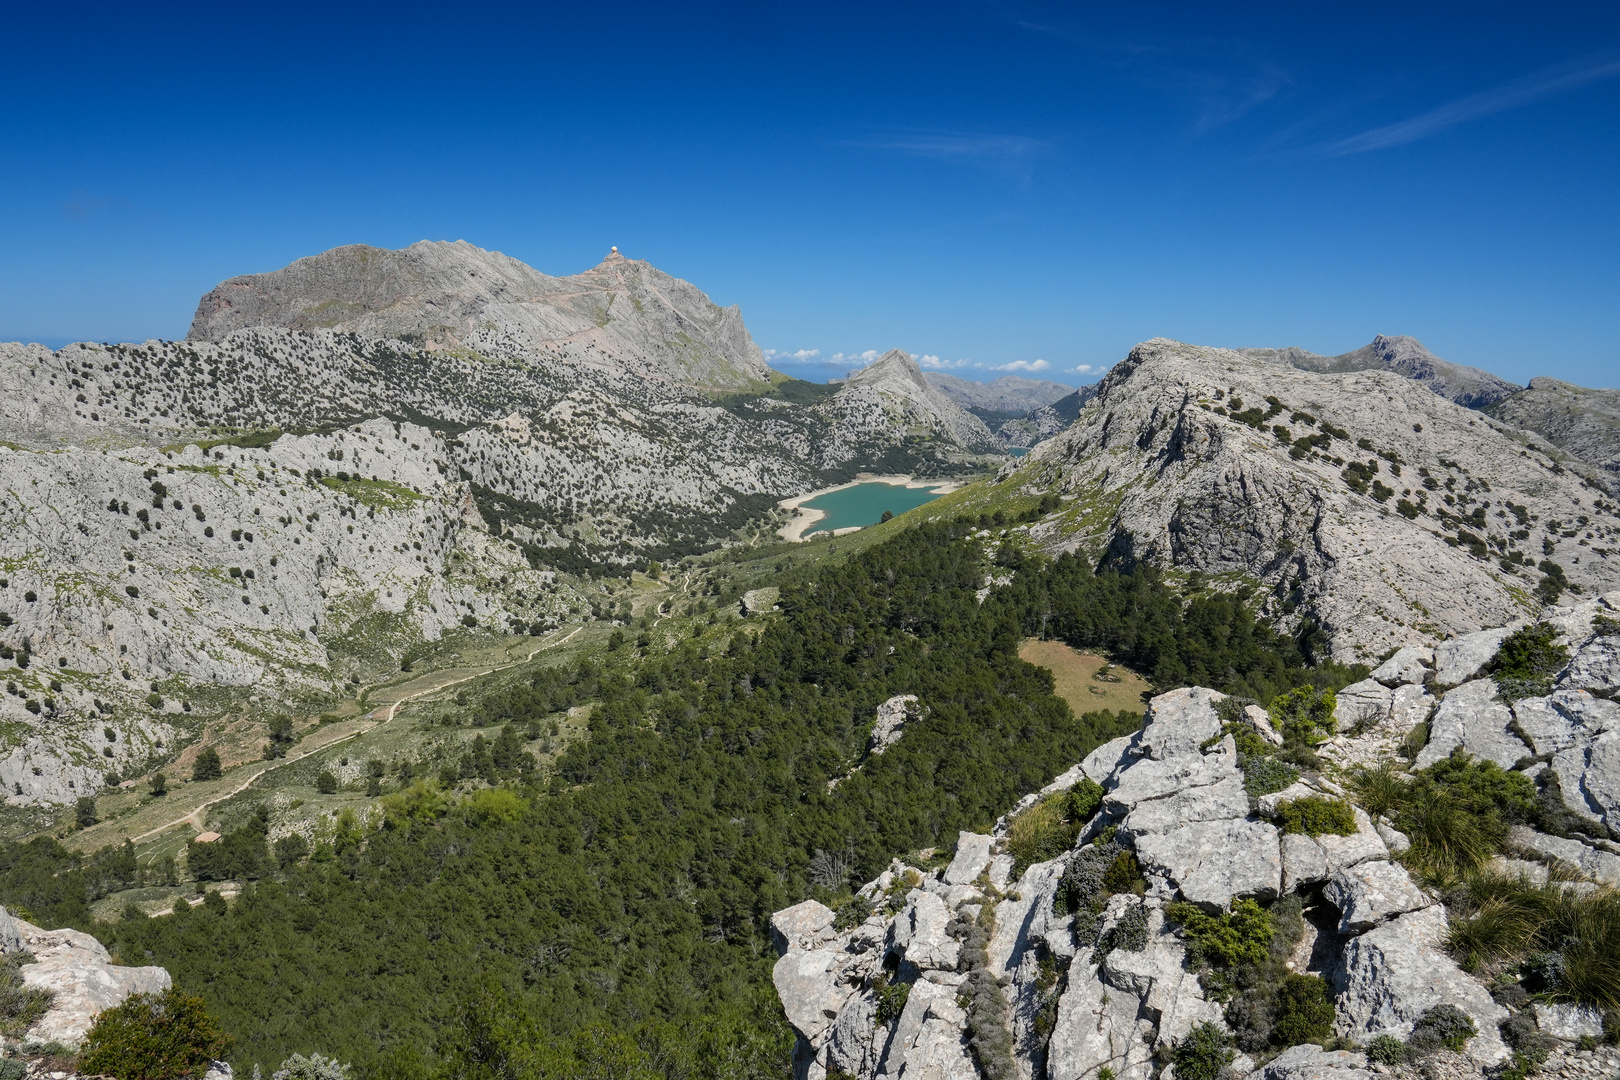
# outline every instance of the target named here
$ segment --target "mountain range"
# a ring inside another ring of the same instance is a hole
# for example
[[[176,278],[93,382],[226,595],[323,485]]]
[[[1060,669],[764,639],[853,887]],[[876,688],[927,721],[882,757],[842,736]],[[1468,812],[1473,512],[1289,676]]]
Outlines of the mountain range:
[[[736,307],[720,308],[696,287],[615,252],[584,274],[556,278],[467,243],[420,242],[397,252],[354,245],[222,283],[202,298],[186,341],[0,347],[1,528],[0,651],[13,692],[0,701],[8,748],[0,764],[6,798],[25,804],[69,801],[109,770],[138,770],[249,700],[317,705],[348,684],[387,672],[448,632],[544,632],[600,613],[603,578],[753,539],[786,499],[870,473],[988,477],[939,507],[1049,497],[1027,536],[1045,552],[1084,550],[1101,563],[1154,564],[1198,587],[1253,592],[1263,617],[1337,659],[1373,658],[1397,646],[1504,623],[1565,592],[1613,589],[1620,560],[1610,482],[1618,462],[1616,394],[1537,379],[1526,389],[1433,356],[1412,338],[1386,337],[1335,358],[1295,348],[1220,350],[1154,339],[1139,346],[1097,385],[1078,389],[1010,376],[982,386],[922,368],[898,349],[834,386],[794,381],[767,368]],[[1032,446],[1028,459],[1010,463],[1005,448]]]

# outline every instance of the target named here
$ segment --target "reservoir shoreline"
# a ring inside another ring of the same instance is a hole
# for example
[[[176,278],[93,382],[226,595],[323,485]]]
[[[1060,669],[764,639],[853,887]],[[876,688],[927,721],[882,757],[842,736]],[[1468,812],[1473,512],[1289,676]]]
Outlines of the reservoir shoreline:
[[[965,480],[920,480],[908,475],[877,475],[859,474],[857,478],[846,483],[805,493],[779,502],[781,508],[794,512],[794,517],[780,529],[778,534],[784,541],[797,542],[806,540],[806,534],[827,517],[827,512],[819,508],[809,507],[804,504],[821,496],[866,484],[881,483],[903,488],[931,490],[941,496],[955,491],[964,486]],[[857,531],[864,526],[853,526],[832,530],[835,536]]]

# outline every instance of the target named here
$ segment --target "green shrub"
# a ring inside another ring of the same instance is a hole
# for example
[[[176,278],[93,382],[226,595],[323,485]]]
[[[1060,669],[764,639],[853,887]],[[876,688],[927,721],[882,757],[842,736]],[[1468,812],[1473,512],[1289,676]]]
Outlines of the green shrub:
[[[892,983],[875,988],[876,1007],[875,1023],[880,1026],[899,1018],[909,997],[910,983]]]
[[[1407,1043],[1409,1055],[1415,1057],[1425,1056],[1442,1048],[1461,1053],[1470,1039],[1479,1033],[1472,1019],[1454,1006],[1442,1003],[1427,1010],[1414,1025],[1412,1033]]]
[[[1116,923],[1100,936],[1094,951],[1093,962],[1099,964],[1112,950],[1119,949],[1138,953],[1147,945],[1148,910],[1144,903],[1137,902],[1120,915]]]
[[[1280,695],[1274,699],[1268,709],[1274,725],[1288,743],[1310,746],[1320,742],[1335,731],[1334,713],[1336,708],[1336,697],[1333,691],[1304,686]]]
[[[1145,882],[1134,852],[1127,850],[1119,853],[1108,866],[1104,874],[1102,883],[1105,891],[1112,893],[1141,892]]]
[[[1336,1016],[1336,1010],[1327,984],[1317,976],[1290,974],[1284,980],[1277,994],[1276,1020],[1270,1038],[1274,1044],[1286,1047],[1330,1036]]]
[[[54,996],[49,992],[27,986],[23,983],[21,967],[34,961],[34,957],[25,951],[0,957],[0,1034],[13,1038],[21,1038],[49,1009]]]
[[[1125,850],[1119,843],[1110,840],[1105,842],[1094,842],[1083,848],[1071,858],[1054,896],[1054,910],[1059,914],[1079,913],[1094,907],[1097,912],[1101,912],[1101,900],[1109,890],[1105,883],[1113,867]]]
[[[1487,670],[1502,688],[1504,696],[1511,700],[1551,693],[1554,676],[1570,662],[1568,648],[1555,643],[1561,632],[1547,624],[1535,624],[1517,630],[1504,639],[1497,653],[1487,665]]]
[[[316,778],[316,789],[321,794],[336,794],[339,784],[337,777],[329,771],[323,769]]]
[[[1171,1055],[1177,1080],[1216,1080],[1235,1056],[1226,1034],[1213,1024],[1205,1022],[1194,1026],[1186,1037],[1175,1042]]]
[[[1401,860],[1432,884],[1449,885],[1480,867],[1500,850],[1510,824],[1537,820],[1539,806],[1535,784],[1522,774],[1508,771],[1489,761],[1475,761],[1459,748],[1447,758],[1415,774],[1409,784],[1397,780],[1383,785],[1382,796],[1393,805],[1395,824],[1413,843]]]
[[[1240,767],[1244,774],[1244,786],[1247,794],[1257,797],[1282,791],[1298,780],[1300,773],[1298,769],[1274,757],[1256,757],[1250,756],[1241,758]]]
[[[1406,1046],[1399,1038],[1385,1033],[1375,1037],[1367,1044],[1366,1051],[1369,1061],[1388,1066],[1394,1066],[1402,1063],[1406,1058]]]
[[[1172,921],[1179,923],[1186,937],[1188,958],[1195,964],[1208,964],[1219,967],[1231,967],[1241,964],[1260,964],[1266,959],[1275,928],[1271,916],[1252,899],[1236,901],[1231,912],[1213,916],[1208,915],[1192,904],[1176,903],[1169,906],[1166,913]]]
[[[217,751],[213,746],[203,748],[193,763],[192,777],[193,781],[206,781],[219,778],[222,774],[221,760]]]
[[[834,923],[835,930],[842,931],[850,929],[863,923],[874,911],[873,903],[864,897],[855,895],[838,909]]]
[[[173,987],[159,994],[136,993],[117,1006],[100,1014],[85,1039],[79,1067],[86,1073],[103,1073],[121,1080],[174,1080],[181,1077],[200,1077],[231,1042],[208,1015],[203,1000]]]
[[[1345,801],[1315,796],[1308,796],[1279,804],[1275,813],[1283,834],[1303,834],[1314,837],[1326,834],[1353,835],[1359,830],[1351,805]]]
[[[1015,858],[1014,877],[1020,876],[1029,865],[1050,860],[1067,851],[1073,846],[1081,829],[1100,806],[1103,792],[1101,786],[1088,779],[1083,779],[1073,789],[1048,796],[1013,819],[1008,831],[1007,850]]]

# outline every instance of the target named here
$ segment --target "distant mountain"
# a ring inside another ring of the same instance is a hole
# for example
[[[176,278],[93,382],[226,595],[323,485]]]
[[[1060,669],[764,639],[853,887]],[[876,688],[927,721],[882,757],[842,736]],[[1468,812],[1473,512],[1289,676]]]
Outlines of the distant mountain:
[[[1560,448],[1597,467],[1613,473],[1620,472],[1620,390],[1584,388],[1547,377],[1534,377],[1526,388],[1489,406],[1485,411],[1504,421],[1535,431]]]
[[[831,421],[838,434],[826,447],[824,461],[829,462],[840,456],[871,458],[888,450],[897,450],[907,445],[934,444],[971,453],[994,453],[1001,449],[986,425],[936,387],[907,352],[897,349],[887,352],[874,363],[850,376],[834,395],[813,408],[815,412]]]
[[[1517,393],[1521,388],[1486,371],[1449,362],[1436,357],[1413,337],[1379,335],[1367,346],[1338,356],[1322,356],[1297,347],[1237,349],[1239,354],[1258,358],[1279,360],[1301,370],[1322,373],[1342,373],[1370,370],[1387,370],[1426,385],[1437,394],[1467,408],[1482,408]]]
[[[985,410],[997,413],[1022,415],[1052,403],[1072,393],[1073,387],[1051,381],[1030,379],[1014,376],[1002,376],[985,383],[975,382],[942,372],[926,372],[925,378],[948,398],[964,408]]]
[[[1065,497],[1066,506],[1030,531],[1042,545],[1121,565],[1143,562],[1245,582],[1272,623],[1309,641],[1316,636],[1341,660],[1375,660],[1399,645],[1420,644],[1534,615],[1547,596],[1568,588],[1598,596],[1620,587],[1620,510],[1564,456],[1522,430],[1453,403],[1411,378],[1382,366],[1322,372],[1302,370],[1277,350],[1231,351],[1157,339],[1140,344],[1102,382],[1073,425],[1003,472],[1004,482],[1019,493],[1043,489]]]
[[[359,245],[336,248],[272,272],[228,279],[201,298],[187,340],[220,343],[237,330],[260,327],[344,330],[439,348],[459,348],[500,355],[551,349],[585,362],[606,362],[639,374],[711,389],[741,389],[766,383],[771,375],[736,306],[722,309],[694,286],[614,250],[599,265],[579,275],[550,277],[513,258],[463,242],[422,241],[398,251]]]
[[[1004,422],[995,429],[996,438],[1005,446],[1018,447],[1030,447],[1063,431],[1075,421],[1084,405],[1096,395],[1098,388],[1094,385],[1078,389],[1050,404],[1033,410],[1025,416]]]

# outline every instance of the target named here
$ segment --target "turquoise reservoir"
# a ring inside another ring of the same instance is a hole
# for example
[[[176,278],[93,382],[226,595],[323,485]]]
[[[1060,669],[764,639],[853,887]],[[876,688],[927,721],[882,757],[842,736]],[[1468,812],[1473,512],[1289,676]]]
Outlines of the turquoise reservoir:
[[[883,513],[888,510],[897,516],[938,497],[943,493],[925,488],[910,488],[878,482],[869,482],[825,493],[807,501],[801,506],[823,511],[826,516],[805,532],[805,537],[824,530],[828,532],[850,527],[865,527],[879,522]]]
[[[1024,447],[1009,447],[1006,452],[1011,456],[1018,458],[1026,456],[1029,452],[1030,448]]]

